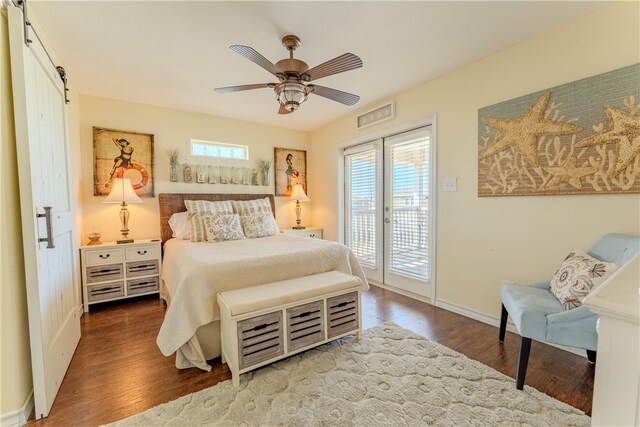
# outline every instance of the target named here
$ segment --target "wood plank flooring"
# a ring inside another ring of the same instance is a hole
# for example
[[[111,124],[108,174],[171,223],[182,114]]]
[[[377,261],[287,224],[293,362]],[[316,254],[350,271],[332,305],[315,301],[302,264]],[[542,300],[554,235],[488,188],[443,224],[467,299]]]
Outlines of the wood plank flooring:
[[[92,311],[81,318],[82,337],[50,414],[46,419],[30,422],[28,426],[93,426],[118,420],[187,394],[198,391],[230,378],[230,372],[218,359],[214,360],[212,371],[207,373],[198,369],[179,370],[174,367],[174,356],[164,358],[155,342],[165,311],[164,303],[153,296],[138,299],[92,306]],[[514,378],[520,340],[518,336],[508,332],[504,344],[499,343],[497,328],[377,287],[372,287],[370,292],[363,292],[363,325],[365,329],[390,321],[464,354]],[[534,341],[525,384],[590,414],[595,367],[587,359]]]

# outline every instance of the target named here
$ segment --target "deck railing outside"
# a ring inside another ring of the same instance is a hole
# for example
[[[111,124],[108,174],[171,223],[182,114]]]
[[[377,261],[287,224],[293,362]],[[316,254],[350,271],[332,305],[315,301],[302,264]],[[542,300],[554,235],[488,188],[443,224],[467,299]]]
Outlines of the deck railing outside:
[[[428,277],[429,241],[428,213],[426,208],[412,207],[394,208],[392,217],[393,225],[392,233],[393,239],[393,245],[387,250],[387,266],[395,271],[426,279]],[[351,212],[350,240],[351,249],[363,265],[374,267],[376,263],[375,255],[376,241],[375,209],[358,209]]]

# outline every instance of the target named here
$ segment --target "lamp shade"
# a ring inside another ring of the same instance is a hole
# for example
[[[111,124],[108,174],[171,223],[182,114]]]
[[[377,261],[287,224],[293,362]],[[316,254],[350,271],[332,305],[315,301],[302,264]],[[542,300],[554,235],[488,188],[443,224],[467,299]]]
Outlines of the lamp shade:
[[[295,200],[301,202],[310,201],[310,200],[306,194],[301,184],[297,184],[293,186],[293,187],[289,200]]]
[[[103,203],[139,203],[144,202],[137,195],[131,184],[130,179],[126,178],[115,178],[113,181],[113,185],[112,189],[110,193],[103,201]]]

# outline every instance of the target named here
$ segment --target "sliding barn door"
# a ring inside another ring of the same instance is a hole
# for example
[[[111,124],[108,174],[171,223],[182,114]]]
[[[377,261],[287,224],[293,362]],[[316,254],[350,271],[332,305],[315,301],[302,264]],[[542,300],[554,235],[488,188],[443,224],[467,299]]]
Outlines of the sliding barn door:
[[[73,220],[65,94],[64,86],[58,72],[35,35],[30,45],[25,44],[22,10],[9,5],[8,10],[16,135],[24,254],[36,418],[47,416],[64,377],[80,337],[79,311],[77,294],[76,271],[77,254],[74,248]]]

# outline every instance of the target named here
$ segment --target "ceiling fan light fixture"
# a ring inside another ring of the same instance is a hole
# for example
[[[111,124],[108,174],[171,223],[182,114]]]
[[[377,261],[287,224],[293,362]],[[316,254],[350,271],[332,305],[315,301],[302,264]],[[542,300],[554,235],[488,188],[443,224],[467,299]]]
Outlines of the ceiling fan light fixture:
[[[286,109],[292,112],[298,109],[302,103],[306,100],[308,95],[311,91],[307,86],[298,82],[292,82],[288,81],[278,84],[275,88],[278,102]]]

